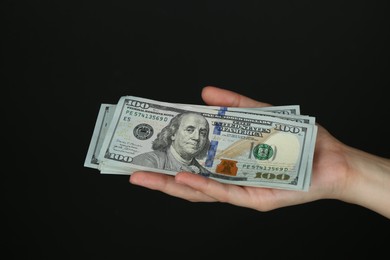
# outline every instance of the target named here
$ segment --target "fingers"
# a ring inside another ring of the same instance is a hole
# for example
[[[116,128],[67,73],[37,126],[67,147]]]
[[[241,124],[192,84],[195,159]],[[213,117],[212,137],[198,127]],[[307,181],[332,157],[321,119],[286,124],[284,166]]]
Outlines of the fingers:
[[[176,175],[176,182],[190,187],[203,193],[211,197],[216,198],[219,202],[232,203],[234,199],[238,199],[242,196],[238,192],[242,192],[242,188],[238,186],[234,185],[224,184],[211,179],[196,174],[188,173],[182,173]]]
[[[176,175],[176,181],[181,184],[186,185],[212,198],[215,198],[215,200],[224,203],[228,203],[234,205],[262,210],[269,208],[268,203],[262,203],[262,192],[265,196],[267,192],[266,189],[247,187],[237,186],[239,185],[226,184],[195,174],[184,172]]]
[[[268,188],[242,186],[231,184],[224,184],[220,182],[191,173],[181,173],[176,175],[176,181],[181,184],[186,185],[220,202],[227,203],[238,206],[250,208],[260,211],[269,211],[276,208],[302,203],[304,202],[307,194],[306,192],[302,192],[285,190],[280,190]]]
[[[172,196],[181,198],[193,202],[215,202],[215,199],[194,189],[187,185],[178,183],[173,176],[158,173],[148,172],[134,172],[130,177],[130,183],[154,190],[158,190]],[[196,177],[205,178],[200,176]]]
[[[134,172],[130,177],[130,183],[154,190],[158,190],[167,194],[194,202],[217,202],[215,201],[230,203],[243,206],[242,205],[241,197],[243,196],[238,193],[246,192],[241,187],[234,185],[223,184],[200,175],[191,173],[183,172],[177,173],[175,177],[163,174],[150,172]]]
[[[245,199],[248,195],[245,189],[239,186],[226,184],[223,184],[200,175],[186,172],[177,173],[175,177],[163,174],[150,172],[134,172],[130,177],[130,183],[154,190],[158,190],[172,196],[178,197],[193,202],[214,202],[218,201],[246,207],[253,207],[250,204],[250,200]]]
[[[130,177],[130,183],[166,193],[166,194],[193,202],[220,202],[227,203],[238,206],[250,208],[261,211],[268,211],[280,207],[302,203],[308,200],[305,192],[298,192],[256,187],[246,187],[228,184],[224,184],[206,177],[196,174],[185,172],[178,173],[174,176],[157,173],[139,171],[134,173]]]
[[[234,107],[259,107],[270,106],[270,104],[262,102],[257,101],[248,97],[244,96],[232,91],[223,89],[217,87],[211,86],[205,86],[202,91],[202,97],[205,103],[209,105],[219,106]]]

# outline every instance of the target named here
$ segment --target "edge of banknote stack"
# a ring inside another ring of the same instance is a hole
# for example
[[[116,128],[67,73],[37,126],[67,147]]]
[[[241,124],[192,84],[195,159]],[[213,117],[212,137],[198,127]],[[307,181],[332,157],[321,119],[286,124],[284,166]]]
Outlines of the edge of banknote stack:
[[[193,112],[199,114],[207,120],[209,129],[208,134],[209,144],[207,153],[204,158],[197,158],[198,163],[207,170],[209,178],[225,183],[236,185],[292,190],[309,191],[311,180],[313,159],[317,133],[317,127],[315,123],[315,117],[300,114],[300,105],[273,106],[254,108],[222,107],[165,102],[133,96],[122,96],[116,104],[101,104],[84,164],[85,167],[96,169],[103,174],[110,174],[129,175],[136,171],[150,171],[165,174],[174,175],[179,171],[163,166],[152,166],[133,162],[136,156],[153,151],[153,142],[161,131],[168,126],[172,118],[186,112]]]

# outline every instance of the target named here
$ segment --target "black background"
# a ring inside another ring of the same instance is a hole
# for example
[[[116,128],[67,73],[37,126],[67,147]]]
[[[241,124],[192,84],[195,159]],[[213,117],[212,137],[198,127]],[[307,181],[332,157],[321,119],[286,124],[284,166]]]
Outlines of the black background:
[[[203,86],[212,85],[232,90],[256,99],[278,105],[300,104],[302,114],[312,115],[335,136],[351,146],[388,158],[390,154],[388,137],[389,99],[387,94],[389,83],[389,9],[385,1],[95,1],[3,1],[1,5],[2,23],[2,70],[3,114],[6,120],[3,126],[2,194],[3,236],[2,251],[9,254],[8,259],[117,259],[145,256],[190,258],[203,257],[262,257],[283,256],[319,258],[388,255],[389,220],[367,209],[337,201],[325,200],[264,212],[218,203],[193,203],[129,184],[128,176],[100,175],[98,171],[83,166],[100,103],[116,103],[121,95],[132,95],[170,102],[203,104],[200,95]]]

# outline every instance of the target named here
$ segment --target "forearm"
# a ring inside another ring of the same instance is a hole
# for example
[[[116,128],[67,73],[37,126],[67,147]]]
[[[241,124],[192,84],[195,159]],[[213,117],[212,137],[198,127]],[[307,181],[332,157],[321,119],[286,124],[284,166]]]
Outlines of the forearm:
[[[342,200],[362,206],[372,210],[390,219],[390,159],[382,158],[347,146],[346,151],[346,156],[349,166],[349,171],[350,171],[347,190],[343,195]]]

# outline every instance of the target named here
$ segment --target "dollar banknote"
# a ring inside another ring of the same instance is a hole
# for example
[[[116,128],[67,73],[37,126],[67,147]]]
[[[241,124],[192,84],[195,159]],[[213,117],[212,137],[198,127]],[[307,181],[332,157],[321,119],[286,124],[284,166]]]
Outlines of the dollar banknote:
[[[116,105],[104,103],[100,106],[92,137],[90,143],[86,158],[84,164],[85,167],[93,168],[98,169],[99,165],[98,155],[99,155],[103,141],[106,135],[107,130],[112,120]]]
[[[242,113],[247,113],[256,115],[260,114],[272,116],[279,116],[286,119],[301,122],[315,124],[315,118],[313,117],[300,115],[300,109],[299,105],[285,105],[279,106],[257,107],[251,108],[229,107],[223,107],[188,104],[184,104],[176,103],[176,105],[187,106],[192,106],[196,108],[207,108],[216,109],[220,111],[230,111]],[[94,129],[85,161],[84,166],[87,167],[98,169],[99,163],[98,156],[106,133],[114,113],[116,106],[115,104],[109,104],[103,103],[100,107]],[[121,175],[121,172],[117,173]]]
[[[315,142],[317,130],[314,117],[299,115],[299,106],[280,106],[261,108],[236,108],[214,107],[162,102],[133,96],[126,96],[121,98],[116,105],[102,105],[98,117],[85,162],[84,166],[98,169],[105,174],[130,174],[138,170],[159,172],[165,174],[175,175],[178,171],[189,171],[201,174],[221,182],[240,185],[299,190],[308,190],[311,179],[311,172]],[[195,158],[181,158],[179,146],[171,147],[176,134],[166,130],[172,128],[171,122],[179,116],[187,113],[195,114],[203,119],[204,129],[195,127],[198,136],[192,140],[191,150],[201,149],[197,145],[200,133],[207,139],[205,152]],[[158,140],[158,136],[169,135],[173,136],[166,136],[164,148]]]
[[[254,114],[256,115],[261,114],[271,116],[276,116],[290,120],[306,123],[314,124],[316,118],[304,115],[300,115],[300,109],[299,105],[285,105],[279,106],[257,107],[252,108],[228,107],[223,107],[188,104],[182,104],[178,103],[175,105],[192,106],[195,108],[209,108],[221,111],[230,111],[242,113]],[[85,161],[84,166],[87,167],[98,169],[99,163],[98,156],[106,133],[114,113],[116,106],[115,104],[102,103],[100,107],[94,129]]]

